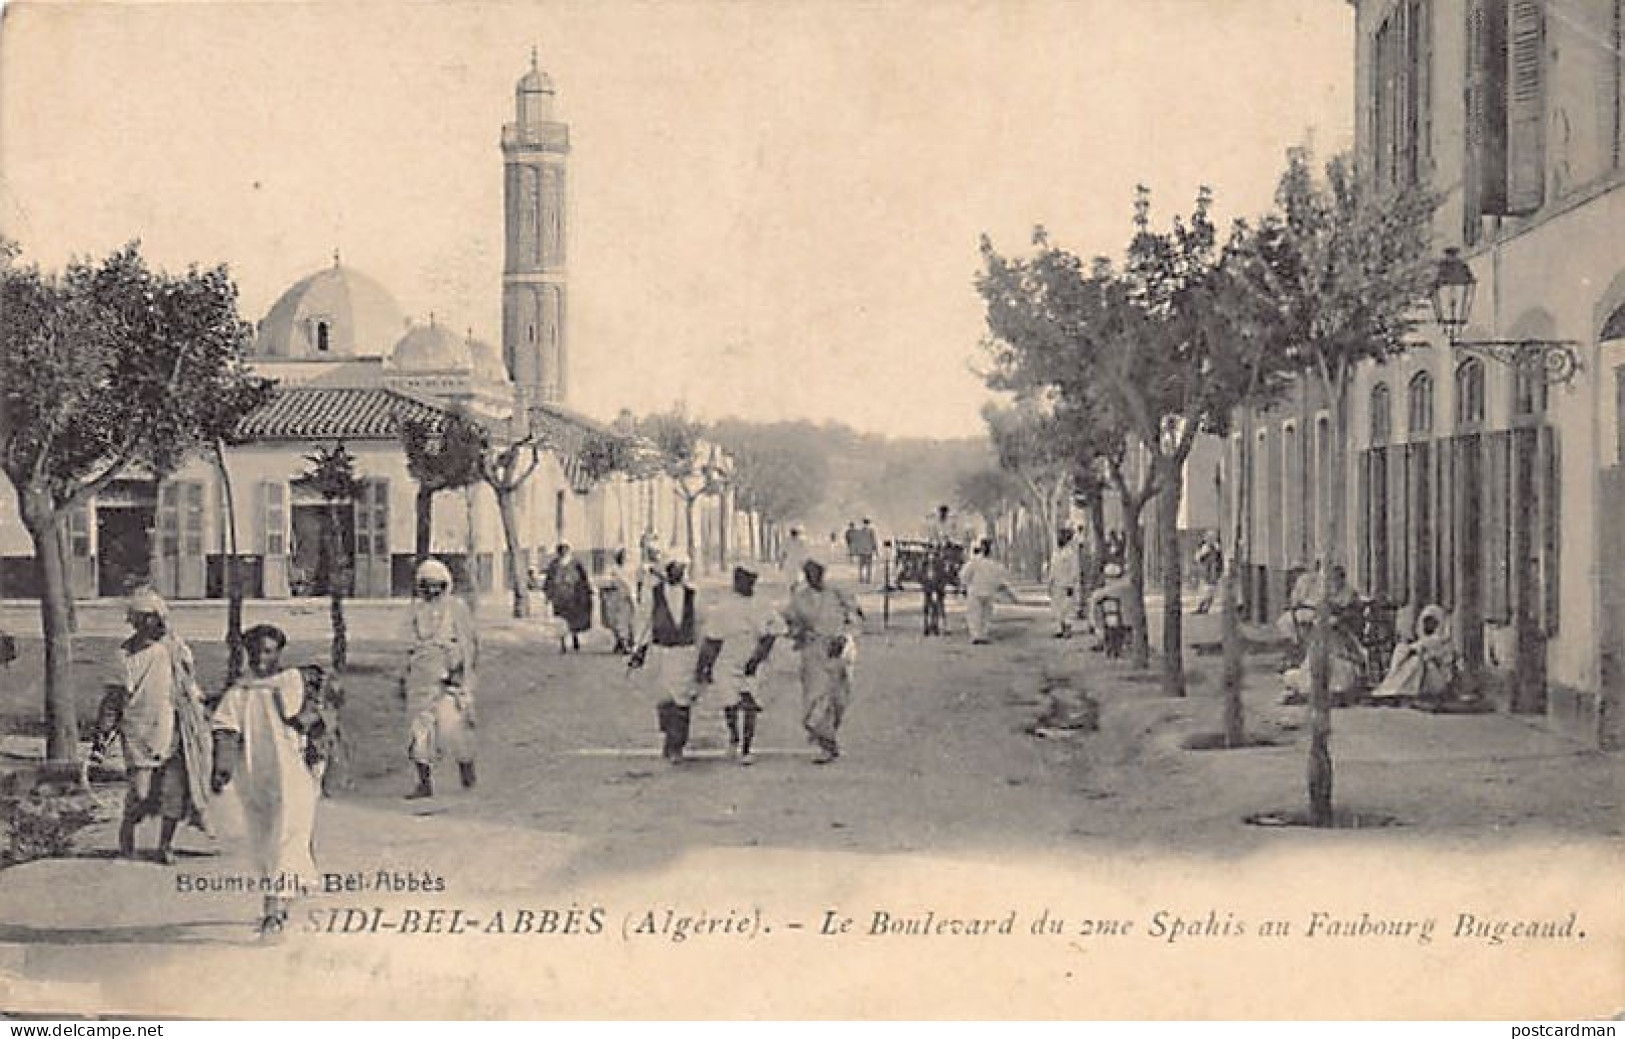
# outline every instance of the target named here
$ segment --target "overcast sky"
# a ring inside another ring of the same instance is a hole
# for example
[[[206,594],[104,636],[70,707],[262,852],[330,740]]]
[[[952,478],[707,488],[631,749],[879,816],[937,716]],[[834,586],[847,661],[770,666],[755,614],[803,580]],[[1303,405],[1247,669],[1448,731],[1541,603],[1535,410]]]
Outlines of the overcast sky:
[[[984,326],[973,281],[979,233],[1020,250],[1036,222],[1085,255],[1121,249],[1136,181],[1152,186],[1164,216],[1209,182],[1227,215],[1266,207],[1285,147],[1310,137],[1322,152],[1350,142],[1353,8],[1343,0],[1108,0],[974,3],[169,4],[9,6],[0,45],[0,221],[46,267],[138,237],[160,265],[227,261],[241,286],[243,315],[257,321],[292,281],[331,262],[333,250],[389,287],[406,312],[499,340],[503,169],[497,140],[533,43],[559,88],[559,115],[571,125],[569,300],[570,404],[595,415],[659,409],[681,399],[702,416],[835,418],[877,433],[943,436],[978,432],[982,386],[971,372]]]

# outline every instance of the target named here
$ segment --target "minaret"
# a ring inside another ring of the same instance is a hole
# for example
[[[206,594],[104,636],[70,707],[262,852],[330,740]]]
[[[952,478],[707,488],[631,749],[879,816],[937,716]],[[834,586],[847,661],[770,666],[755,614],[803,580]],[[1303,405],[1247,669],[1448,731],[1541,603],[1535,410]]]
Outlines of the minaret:
[[[563,402],[566,392],[566,163],[569,150],[568,126],[553,119],[554,87],[549,75],[539,69],[533,47],[530,68],[516,86],[516,121],[505,125],[501,136],[505,171],[505,259],[503,281],[503,357],[517,390],[527,404],[532,401]]]

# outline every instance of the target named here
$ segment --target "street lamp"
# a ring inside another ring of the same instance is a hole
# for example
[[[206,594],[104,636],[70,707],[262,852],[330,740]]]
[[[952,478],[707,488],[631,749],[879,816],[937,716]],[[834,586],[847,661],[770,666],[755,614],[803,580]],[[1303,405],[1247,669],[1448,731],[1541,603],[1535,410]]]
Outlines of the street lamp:
[[[1463,340],[1459,337],[1469,321],[1476,288],[1476,278],[1457,248],[1451,247],[1437,263],[1430,299],[1436,322],[1442,327],[1452,348],[1464,353],[1488,358],[1528,376],[1537,376],[1547,385],[1570,384],[1579,369],[1578,342],[1571,340],[1515,339],[1511,340]]]

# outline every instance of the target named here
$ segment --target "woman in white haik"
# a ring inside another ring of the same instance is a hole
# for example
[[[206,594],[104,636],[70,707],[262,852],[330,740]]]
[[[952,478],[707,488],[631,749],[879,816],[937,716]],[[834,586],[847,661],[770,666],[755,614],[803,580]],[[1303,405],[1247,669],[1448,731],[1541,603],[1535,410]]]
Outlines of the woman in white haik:
[[[250,853],[265,898],[259,934],[269,939],[280,935],[286,924],[290,899],[303,883],[314,883],[316,874],[313,852],[315,817],[322,790],[308,751],[307,731],[316,718],[313,704],[306,703],[304,680],[300,670],[280,666],[286,635],[273,625],[257,625],[243,634],[250,672],[225,692],[213,715],[214,765],[210,786],[217,793],[231,786],[242,804]]]

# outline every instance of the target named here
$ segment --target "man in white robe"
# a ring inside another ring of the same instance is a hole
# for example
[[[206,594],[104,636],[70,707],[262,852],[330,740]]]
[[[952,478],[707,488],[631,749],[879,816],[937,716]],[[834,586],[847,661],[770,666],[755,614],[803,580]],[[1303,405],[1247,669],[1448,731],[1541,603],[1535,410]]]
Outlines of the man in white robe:
[[[1049,592],[1052,612],[1057,626],[1056,638],[1069,638],[1072,633],[1072,620],[1077,611],[1079,591],[1081,580],[1081,561],[1070,529],[1062,529],[1057,536],[1057,545],[1049,560]]]

